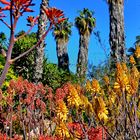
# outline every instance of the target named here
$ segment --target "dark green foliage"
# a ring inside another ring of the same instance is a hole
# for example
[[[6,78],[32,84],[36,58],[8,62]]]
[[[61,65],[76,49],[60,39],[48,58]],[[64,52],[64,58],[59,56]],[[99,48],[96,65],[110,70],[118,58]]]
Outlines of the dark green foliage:
[[[70,82],[76,83],[77,81],[77,79],[75,75],[66,71],[62,70],[64,69],[59,69],[57,65],[56,64],[48,63],[47,62],[45,59],[43,69],[43,74],[42,83],[45,85],[46,84],[54,89],[55,89],[62,86],[65,82],[72,81]]]
[[[7,41],[5,33],[1,32],[0,33],[0,46],[5,46],[6,41]]]
[[[90,9],[84,8],[83,11],[80,11],[80,15],[79,16],[75,18],[75,24],[78,30],[79,30],[79,34],[84,34],[88,31],[90,34],[92,32],[94,27],[95,27],[95,18],[93,17],[94,13],[95,12],[88,10]]]
[[[43,76],[41,81],[45,86],[46,84],[54,89],[61,86],[63,84],[68,81],[75,81],[76,83],[75,76],[72,74],[68,73],[68,72],[61,69],[58,69],[58,66],[55,64],[48,63],[46,60],[46,58],[44,58],[43,71]],[[32,51],[30,54],[18,60],[13,64],[13,68],[16,73],[17,74],[25,79],[27,79],[31,81],[33,80],[34,59],[34,55],[35,51]],[[13,58],[24,52],[33,46],[37,41],[36,37],[36,33],[32,33],[28,35],[27,35],[16,42],[13,49],[13,53],[12,56]],[[21,36],[24,32],[25,31],[21,31],[15,36],[17,37]]]
[[[34,53],[36,52],[32,51],[31,53],[21,58],[14,63],[13,66],[14,71],[20,76],[21,76],[26,79],[31,80],[32,80],[33,76],[34,60]],[[20,39],[16,42],[15,43],[13,49],[12,58],[13,58],[24,52],[30,48],[37,43],[36,34],[37,33],[32,33],[28,35],[27,35]],[[24,32],[25,31],[23,31],[19,32],[16,36],[17,37],[21,36]]]
[[[63,39],[68,40],[71,34],[71,31],[72,23],[69,22],[68,19],[66,20],[65,21],[61,23],[56,25],[53,32],[53,36],[54,36],[56,40],[61,39]]]

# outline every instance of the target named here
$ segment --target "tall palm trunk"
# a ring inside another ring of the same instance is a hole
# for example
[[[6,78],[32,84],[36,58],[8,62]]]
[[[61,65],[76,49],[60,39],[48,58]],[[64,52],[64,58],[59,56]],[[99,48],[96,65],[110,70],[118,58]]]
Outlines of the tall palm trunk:
[[[84,78],[86,74],[88,59],[88,48],[90,36],[90,34],[80,34],[79,47],[78,57],[77,64],[77,76],[80,77]]]
[[[67,47],[68,41],[64,38],[60,39],[59,38],[56,42],[56,47],[58,62],[58,67],[63,69],[64,70],[70,71],[69,70],[69,59],[67,51]]]
[[[114,63],[122,61],[126,62],[125,61],[126,57],[125,50],[125,43],[124,26],[124,0],[117,0],[119,1],[113,0],[109,0],[109,4],[110,20],[110,40],[109,38],[111,50],[111,60],[113,60],[113,64]]]
[[[37,83],[42,79],[43,67],[44,54],[45,40],[43,40],[41,44],[36,48],[35,61],[34,76],[34,82]],[[42,0],[40,7],[40,13],[38,27],[37,39],[40,40],[41,36],[45,33],[46,29],[47,22],[48,22],[46,14],[44,13],[43,6],[45,7],[49,7],[48,6],[49,1],[47,0]]]

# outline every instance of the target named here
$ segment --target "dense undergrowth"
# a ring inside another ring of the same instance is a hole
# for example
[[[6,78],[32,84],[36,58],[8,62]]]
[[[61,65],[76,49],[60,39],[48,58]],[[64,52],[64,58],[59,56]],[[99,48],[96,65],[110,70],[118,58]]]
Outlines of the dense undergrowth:
[[[59,139],[68,139],[72,140],[81,139],[97,140],[104,139],[114,139],[121,140],[126,138],[137,139],[140,137],[140,127],[139,129],[140,121],[140,106],[139,83],[140,74],[137,68],[137,64],[133,56],[130,56],[130,64],[120,63],[116,63],[116,70],[112,72],[112,76],[105,75],[101,81],[94,79],[86,81],[86,84],[74,84],[70,81],[65,83],[60,87],[55,90],[48,86],[41,83],[37,84],[32,83],[20,77],[17,80],[11,79],[6,89],[0,92],[0,110],[1,114],[0,117],[1,133],[0,135],[1,139],[6,139],[10,138],[14,139],[38,139],[42,140]],[[133,55],[138,58],[140,57],[138,50]]]

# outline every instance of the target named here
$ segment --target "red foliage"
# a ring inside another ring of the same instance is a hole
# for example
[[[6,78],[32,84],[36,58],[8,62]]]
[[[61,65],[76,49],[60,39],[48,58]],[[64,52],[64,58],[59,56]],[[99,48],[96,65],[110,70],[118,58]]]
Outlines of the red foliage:
[[[53,137],[49,136],[40,135],[38,139],[41,140],[62,140],[62,139],[58,137],[55,137],[51,136]]]
[[[71,134],[74,135],[76,134],[78,136],[75,136],[83,139],[84,139],[86,133],[88,135],[88,139],[91,140],[106,140],[106,134],[105,130],[101,127],[93,128],[95,127],[87,128],[89,127],[82,125],[84,124],[76,123],[68,123],[68,128]],[[84,132],[85,130],[85,134]]]
[[[88,132],[88,136],[89,140],[106,140],[106,134],[105,130],[101,127],[93,128],[94,127],[90,128]]]
[[[59,88],[56,90],[55,99],[58,103],[59,101],[64,99],[65,95],[66,95],[63,89],[61,88]]]
[[[22,137],[18,135],[14,135],[14,137],[13,138],[9,138],[9,137],[5,135],[7,134],[1,134],[0,132],[0,140],[22,140]]]
[[[82,124],[80,126],[80,123],[76,123],[72,122],[73,123],[68,123],[68,128],[70,133],[75,136],[76,134],[76,137],[80,138],[84,138],[84,134],[81,126]]]

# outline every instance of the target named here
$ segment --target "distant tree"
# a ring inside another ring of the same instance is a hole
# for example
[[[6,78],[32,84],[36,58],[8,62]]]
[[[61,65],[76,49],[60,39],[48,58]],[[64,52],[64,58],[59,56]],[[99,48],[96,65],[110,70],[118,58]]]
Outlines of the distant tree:
[[[68,19],[66,20],[60,24],[57,24],[54,29],[53,32],[54,38],[55,36],[56,43],[56,47],[58,62],[58,67],[63,69],[64,70],[70,71],[69,70],[69,59],[67,50],[67,46],[69,39],[70,34],[71,36],[71,28],[72,24],[68,22]]]
[[[111,61],[114,63],[122,61],[125,61],[126,59],[125,46],[125,42],[124,25],[124,0],[107,0],[107,2],[109,6],[110,22],[110,30],[109,39],[111,51]]]
[[[42,79],[43,67],[43,61],[44,53],[45,41],[44,39],[36,49],[35,58],[34,76],[34,82],[37,83]],[[44,12],[43,7],[48,7],[49,3],[49,0],[42,0],[40,6],[40,13],[39,17],[38,28],[37,39],[40,40],[41,36],[44,34],[46,30],[46,26],[48,21],[46,14]]]
[[[80,77],[85,77],[86,72],[87,68],[88,58],[88,50],[89,40],[94,27],[95,27],[95,18],[93,16],[94,13],[88,9],[84,8],[83,11],[80,11],[80,15],[79,16],[75,18],[75,24],[79,32],[80,37],[79,42],[79,48],[77,64],[77,76]]]

